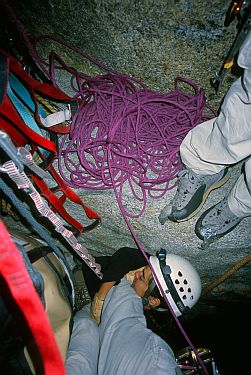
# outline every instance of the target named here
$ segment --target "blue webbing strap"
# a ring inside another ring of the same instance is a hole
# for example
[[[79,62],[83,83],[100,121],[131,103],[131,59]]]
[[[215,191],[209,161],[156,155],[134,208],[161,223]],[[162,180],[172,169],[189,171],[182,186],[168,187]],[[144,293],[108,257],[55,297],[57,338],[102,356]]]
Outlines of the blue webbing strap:
[[[22,119],[27,126],[28,126],[39,135],[44,136],[36,121],[33,117],[29,110],[23,103],[20,99],[21,96],[23,100],[32,111],[35,112],[35,106],[31,97],[27,89],[10,73],[9,82],[7,88],[7,93],[12,103]],[[42,153],[47,156],[49,152],[47,150],[39,148]]]
[[[33,100],[28,90],[21,82],[16,76],[11,73],[10,72],[9,79],[9,83],[13,92],[20,98],[22,99],[22,100],[33,113],[35,113],[36,108]],[[43,117],[47,117],[47,114],[43,108],[39,105],[37,106],[38,110],[38,114]],[[33,129],[33,130],[37,131],[34,129]]]

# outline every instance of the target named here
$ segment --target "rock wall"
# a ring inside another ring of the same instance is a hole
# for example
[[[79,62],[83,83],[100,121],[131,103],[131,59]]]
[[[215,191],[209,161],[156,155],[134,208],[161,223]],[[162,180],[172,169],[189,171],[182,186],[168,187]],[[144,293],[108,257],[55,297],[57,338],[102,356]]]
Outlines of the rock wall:
[[[106,65],[121,72],[125,72],[140,79],[153,89],[162,92],[173,90],[174,79],[179,76],[191,79],[205,89],[208,103],[217,109],[227,89],[235,77],[229,73],[217,95],[210,85],[210,79],[219,69],[236,33],[236,21],[228,27],[224,27],[224,20],[229,1],[216,0],[208,1],[182,0],[162,1],[102,0],[82,1],[60,0],[21,1],[14,0],[13,4],[17,15],[31,38],[39,33],[59,35],[65,40],[74,44]],[[192,261],[200,273],[203,283],[207,284],[222,274],[249,252],[250,234],[250,219],[245,219],[237,229],[205,250],[201,250],[201,244],[194,232],[194,226],[198,216],[187,222],[178,224],[167,222],[162,226],[159,221],[159,213],[173,197],[175,189],[171,189],[163,198],[156,200],[148,198],[146,210],[142,217],[130,221],[137,237],[147,251],[153,253],[161,247],[165,247],[168,251],[183,255]],[[92,253],[112,254],[119,246],[135,246],[134,241],[119,208],[113,190],[91,191],[76,189],[77,194],[102,217],[102,224],[92,232],[82,235],[81,240]],[[86,59],[79,57],[63,47],[47,42],[40,46],[41,53],[46,56],[53,49],[68,63],[89,75],[95,75],[101,71]],[[246,277],[246,269],[239,273],[238,283],[223,283],[217,292],[233,290],[246,294],[250,293]],[[240,165],[232,168],[232,178],[223,188],[211,194],[205,208],[217,202],[228,192],[240,170]],[[125,207],[134,210],[135,203],[129,191],[124,192]],[[83,213],[75,206],[70,208],[78,220],[85,222]],[[66,92],[69,88],[64,74],[59,77],[61,86]]]

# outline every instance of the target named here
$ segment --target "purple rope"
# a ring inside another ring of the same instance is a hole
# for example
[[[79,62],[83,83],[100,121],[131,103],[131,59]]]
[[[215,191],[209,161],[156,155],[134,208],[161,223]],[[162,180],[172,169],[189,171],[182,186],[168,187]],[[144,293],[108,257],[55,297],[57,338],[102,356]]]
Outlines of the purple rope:
[[[112,188],[119,191],[118,199],[122,199],[124,189],[128,187],[135,200],[142,203],[138,212],[131,213],[127,212],[128,216],[132,218],[140,217],[145,211],[147,195],[153,198],[159,198],[175,186],[173,180],[182,168],[179,152],[180,143],[191,128],[208,118],[203,113],[206,106],[204,91],[196,86],[192,81],[178,77],[175,81],[175,91],[167,93],[159,93],[135,84],[130,78],[118,73],[115,75],[109,74],[91,78],[85,78],[81,84],[78,94],[82,99],[78,112],[71,124],[70,135],[66,135],[61,138],[58,159],[60,173],[70,187],[91,190],[103,190]],[[194,95],[186,93],[179,88],[179,83],[185,83],[194,89]],[[108,156],[108,144],[110,152]]]
[[[204,375],[209,375],[209,374],[206,367],[197,350],[190,339],[178,318],[177,318],[173,309],[169,301],[168,300],[166,295],[154,269],[151,264],[150,265],[149,259],[142,245],[138,239],[134,230],[132,226],[129,221],[128,216],[122,204],[121,205],[121,200],[119,199],[117,191],[115,189],[115,194],[121,211],[124,217],[126,223],[136,244],[147,262],[150,268],[158,286],[173,318],[179,328],[185,339],[188,344],[194,352],[199,363],[203,371]],[[108,152],[109,154],[109,150],[110,146],[108,146]]]
[[[127,187],[139,205],[133,213],[125,212],[131,218],[139,218],[143,213],[146,206],[147,196],[157,199],[163,196],[176,185],[173,181],[183,166],[180,159],[179,152],[180,144],[188,132],[199,123],[210,118],[204,114],[205,107],[215,116],[215,111],[207,105],[204,90],[188,79],[176,77],[174,91],[166,93],[159,93],[149,89],[146,85],[136,78],[109,68],[88,54],[55,36],[45,35],[38,37],[31,43],[19,21],[9,7],[5,4],[18,29],[36,62],[51,81],[57,87],[56,70],[65,70],[71,75],[70,82],[71,89],[75,92],[74,98],[80,99],[80,106],[71,124],[70,135],[61,136],[58,157],[58,165],[61,176],[71,188],[80,188],[88,190],[100,190],[111,189],[118,190],[118,199],[123,201],[123,193]],[[40,56],[36,48],[36,43],[49,40],[53,41],[68,48],[109,73],[93,77],[68,66],[56,53],[50,52],[49,63]],[[190,94],[178,88],[180,83],[185,84],[195,93]],[[110,149],[108,155],[108,144]]]
[[[43,60],[27,36],[24,29],[6,0],[3,4],[10,18],[14,23],[35,61],[56,87],[55,69],[66,69],[71,75],[71,87],[76,93],[75,97],[82,99],[79,109],[73,119],[69,136],[62,136],[58,161],[61,175],[69,185],[76,188],[81,187],[85,189],[108,189],[113,187],[118,204],[130,231],[139,249],[148,262],[146,254],[127,217],[139,217],[144,211],[146,204],[146,195],[156,198],[162,196],[171,188],[170,183],[177,175],[182,166],[179,156],[179,146],[188,131],[201,122],[209,118],[202,113],[205,107],[209,108],[214,116],[216,111],[207,106],[203,90],[198,88],[194,83],[183,78],[176,78],[174,92],[161,94],[148,89],[144,84],[135,78],[108,68],[81,50],[57,38],[49,36],[40,37],[37,41],[50,39],[64,45],[111,74],[92,78],[68,66],[54,52],[50,56],[50,64]],[[124,184],[128,184],[134,197],[142,203],[142,210],[137,214],[130,214],[125,210],[122,200]],[[176,316],[166,297],[166,302],[177,324],[196,356],[204,374],[208,375],[207,368]],[[181,91],[178,87],[178,81],[182,81],[193,87],[195,94],[191,95]],[[62,164],[67,169],[68,176],[62,171]],[[149,263],[159,285],[160,284],[153,269]],[[74,161],[77,155],[78,162]],[[141,196],[137,191],[138,186]]]

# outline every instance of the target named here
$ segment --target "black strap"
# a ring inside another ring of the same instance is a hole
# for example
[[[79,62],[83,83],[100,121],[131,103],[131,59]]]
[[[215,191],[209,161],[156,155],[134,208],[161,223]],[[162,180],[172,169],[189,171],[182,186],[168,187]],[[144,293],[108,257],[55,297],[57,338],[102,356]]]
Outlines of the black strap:
[[[42,246],[40,247],[34,248],[28,251],[27,254],[29,259],[31,263],[34,263],[41,258],[46,256],[47,254],[52,253],[52,249],[50,247],[46,246]]]
[[[29,258],[28,255],[23,247],[23,246],[18,245],[18,248],[22,256],[25,263],[25,265],[31,278],[35,288],[42,302],[44,307],[45,307],[45,303],[44,286],[44,281],[39,271],[38,271],[33,267]]]
[[[2,103],[5,95],[8,79],[8,75],[7,60],[7,56],[0,51],[0,107]]]
[[[172,272],[170,266],[166,264],[166,250],[164,249],[160,249],[156,254],[159,261],[161,271],[166,284],[169,291],[177,307],[180,311],[182,314],[186,313],[191,309],[187,306],[185,306],[178,293],[175,286],[174,285],[170,276],[171,272]]]

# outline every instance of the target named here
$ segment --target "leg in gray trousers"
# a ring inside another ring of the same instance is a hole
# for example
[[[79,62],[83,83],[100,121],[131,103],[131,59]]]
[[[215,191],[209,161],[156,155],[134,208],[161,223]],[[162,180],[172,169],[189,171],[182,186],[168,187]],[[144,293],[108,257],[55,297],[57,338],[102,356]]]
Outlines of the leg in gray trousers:
[[[84,308],[77,312],[74,317],[74,321],[72,333],[68,350],[65,365],[67,375],[97,375],[97,366],[99,350],[99,333],[97,323],[90,316],[90,305],[86,305]]]

